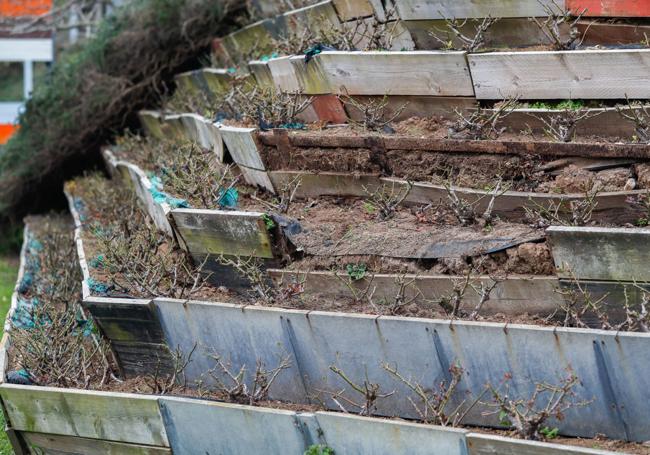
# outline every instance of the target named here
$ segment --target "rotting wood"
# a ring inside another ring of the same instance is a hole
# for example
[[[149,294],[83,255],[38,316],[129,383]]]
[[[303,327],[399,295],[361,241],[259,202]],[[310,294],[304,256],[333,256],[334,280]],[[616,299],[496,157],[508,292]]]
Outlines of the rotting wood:
[[[109,392],[101,392],[3,384],[0,388],[0,395],[6,408],[13,426],[17,430],[42,433],[48,433],[137,444],[167,447],[169,446],[162,418],[159,411],[156,397]]]
[[[648,98],[650,91],[650,49],[635,49],[633,50],[591,50],[540,52],[499,52],[479,54],[469,54],[467,57],[477,99],[484,100],[497,100],[510,98],[531,99],[623,99],[627,96],[632,99],[641,99]]]

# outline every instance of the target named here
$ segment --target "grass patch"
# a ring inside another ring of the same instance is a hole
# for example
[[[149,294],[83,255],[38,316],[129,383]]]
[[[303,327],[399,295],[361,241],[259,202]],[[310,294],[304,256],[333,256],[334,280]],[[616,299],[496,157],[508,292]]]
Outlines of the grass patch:
[[[0,326],[0,339],[4,328],[4,321],[11,303],[11,297],[14,289],[18,271],[18,263],[17,258],[0,257],[0,320],[2,323]],[[0,431],[0,455],[10,455],[14,453],[6,434],[4,431]],[[3,415],[0,411],[0,428],[4,429],[5,424]]]

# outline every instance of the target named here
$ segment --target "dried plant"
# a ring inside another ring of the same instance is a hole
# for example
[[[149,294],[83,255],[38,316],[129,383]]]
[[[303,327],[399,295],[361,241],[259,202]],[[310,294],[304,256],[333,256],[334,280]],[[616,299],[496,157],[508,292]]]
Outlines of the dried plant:
[[[391,185],[384,184],[373,190],[363,186],[363,191],[367,194],[366,204],[374,210],[379,221],[385,221],[394,217],[398,208],[405,200],[409,195],[413,187],[413,183],[407,180],[405,184],[393,182]]]
[[[591,189],[586,190],[583,198],[568,200],[563,199],[557,200],[551,200],[545,205],[541,204],[530,198],[527,205],[524,208],[527,218],[533,227],[544,228],[554,225],[567,226],[584,226],[592,223],[592,215],[598,204],[598,196],[600,189],[595,185],[591,185]]]
[[[281,357],[277,366],[268,370],[260,359],[257,360],[254,374],[251,382],[247,376],[247,370],[246,365],[242,365],[238,370],[234,370],[230,362],[224,361],[221,355],[213,352],[207,356],[216,364],[208,372],[211,384],[206,386],[205,381],[201,381],[200,388],[203,392],[209,392],[223,394],[228,402],[249,405],[256,405],[269,399],[269,391],[280,374],[291,367],[290,356]]]
[[[253,196],[254,199],[262,203],[271,209],[281,214],[287,214],[292,203],[299,188],[302,183],[302,175],[298,175],[284,183],[277,193],[280,198],[276,198],[271,202]]]
[[[222,265],[230,267],[249,283],[252,290],[251,294],[251,298],[265,304],[273,304],[277,297],[276,292],[269,277],[264,268],[260,258],[252,256],[245,258],[241,256],[228,256],[220,255],[216,260]]]
[[[484,412],[484,415],[499,415],[500,424],[513,428],[517,435],[522,438],[532,440],[544,440],[544,433],[548,431],[546,426],[549,419],[563,420],[565,412],[572,408],[589,405],[590,401],[576,401],[576,394],[573,388],[581,383],[574,373],[570,371],[568,376],[560,381],[557,385],[544,382],[535,383],[535,389],[530,397],[520,398],[512,398],[510,392],[510,382],[513,376],[506,374],[499,387],[488,386],[493,400],[485,405],[495,410]]]
[[[327,391],[325,392],[329,397],[339,408],[343,413],[352,412],[347,409],[352,409],[361,416],[371,416],[375,414],[377,401],[384,399],[393,395],[395,391],[382,394],[380,384],[371,382],[366,374],[362,384],[358,384],[348,377],[344,371],[332,364],[329,369],[342,379],[350,388],[352,393],[360,398],[360,401],[346,397],[346,388],[336,391]]]
[[[240,99],[240,111],[244,117],[255,119],[262,130],[267,130],[273,128],[291,128],[301,124],[296,117],[310,107],[314,97],[306,97],[299,92],[290,93],[282,92],[273,87],[256,88],[249,92],[245,101]]]
[[[568,8],[565,8],[553,0],[551,3],[538,1],[546,13],[547,18],[543,21],[536,17],[529,18],[536,24],[549,41],[555,50],[571,50],[575,49],[581,45],[583,40],[579,31],[577,25],[587,11],[586,8],[575,16]],[[563,29],[568,28],[568,37],[563,39]]]
[[[465,371],[460,365],[454,364],[449,369],[450,379],[441,381],[433,387],[427,387],[423,386],[412,378],[407,378],[398,371],[396,367],[384,362],[383,368],[401,383],[411,390],[416,397],[409,396],[408,399],[422,422],[426,424],[456,427],[462,424],[465,417],[475,406],[483,396],[485,392],[470,403],[464,398],[459,405],[452,407],[454,401],[459,393],[458,387],[462,380]]]
[[[173,352],[166,347],[171,361],[171,366],[166,365],[164,359],[158,359],[154,373],[150,376],[146,376],[143,378],[145,382],[150,389],[150,393],[158,395],[166,395],[171,394],[178,390],[184,390],[187,386],[187,380],[185,374],[185,370],[190,362],[197,346],[195,343],[190,351],[186,356],[178,346]]]
[[[470,139],[475,140],[496,139],[505,131],[506,127],[499,127],[499,122],[512,113],[512,111],[518,107],[518,99],[514,98],[509,98],[500,103],[493,109],[486,109],[480,106],[473,110],[468,116],[456,108],[455,111],[458,120],[449,127],[449,137],[456,139]]]
[[[545,126],[544,130],[547,136],[558,142],[563,142],[567,143],[573,141],[578,126],[580,122],[600,115],[603,111],[595,112],[586,108],[576,109],[566,108],[556,112],[549,112],[548,116],[529,113],[527,114],[542,122]]]
[[[390,100],[389,95],[384,95],[382,99],[372,99],[365,101],[360,101],[346,94],[338,95],[339,100],[349,109],[353,109],[359,112],[360,116],[360,120],[356,120],[348,116],[348,122],[353,125],[367,131],[392,132],[390,126],[404,111],[409,103],[405,103],[396,108],[390,116],[387,112],[387,108]]]
[[[481,21],[473,20],[471,22],[474,26],[472,31],[473,35],[466,34],[464,30],[470,19],[465,19],[462,21],[455,19],[444,18],[447,29],[445,30],[434,26],[434,30],[430,31],[429,35],[442,44],[444,49],[450,50],[455,48],[454,41],[457,40],[460,44],[460,49],[470,53],[476,52],[485,45],[486,38],[486,34],[493,25],[501,19],[488,16]],[[446,37],[440,38],[443,33],[446,33]]]
[[[462,226],[468,226],[477,223],[483,224],[485,226],[489,225],[495,221],[494,210],[495,201],[510,189],[510,184],[504,184],[503,180],[500,176],[497,181],[488,190],[485,194],[471,202],[464,198],[457,195],[456,191],[450,180],[445,180],[442,182],[447,194],[447,200],[440,202],[437,212],[439,213],[449,211]],[[478,213],[478,206],[489,196],[489,200],[483,213]]]
[[[634,123],[635,130],[634,141],[644,143],[650,143],[650,107],[641,102],[631,102],[626,94],[626,106],[624,107],[617,105],[616,108],[619,115],[625,119],[629,120]]]

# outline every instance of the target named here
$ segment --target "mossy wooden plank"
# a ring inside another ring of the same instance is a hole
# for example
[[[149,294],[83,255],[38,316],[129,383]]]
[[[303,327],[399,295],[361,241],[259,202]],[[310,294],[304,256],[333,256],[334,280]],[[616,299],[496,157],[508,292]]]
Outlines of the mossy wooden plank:
[[[203,254],[243,256],[253,256],[265,258],[273,258],[270,235],[265,225],[262,213],[249,212],[189,209],[179,209],[171,211],[178,233],[192,254]]]
[[[326,74],[318,59],[312,59],[307,63],[304,56],[292,56],[290,61],[301,92],[306,95],[313,95],[328,94],[333,91]]]
[[[354,52],[325,51],[315,57],[334,92],[352,95],[385,95],[458,96],[474,96],[474,91],[464,52],[447,51],[377,52]]]
[[[201,73],[207,88],[213,95],[221,95],[225,93],[229,90],[232,79],[232,74],[228,69],[206,68],[202,68]]]
[[[99,455],[159,455],[172,454],[169,448],[120,443],[93,439],[39,433],[23,432],[22,435],[30,447],[37,450],[41,453],[47,455],[84,455],[88,454]]]
[[[283,22],[287,28],[291,28],[295,30],[309,30],[313,32],[326,31],[339,28],[341,24],[338,16],[331,0],[325,0],[325,1],[287,12],[283,16]]]
[[[273,51],[273,39],[272,34],[268,31],[273,24],[269,19],[260,21],[240,29],[227,36],[227,44],[235,48],[233,53],[229,47],[228,52],[231,56],[235,55],[236,61],[242,63],[251,59],[258,58]]]
[[[169,447],[163,422],[160,414],[156,397],[131,394],[64,389],[3,384],[0,388],[0,395],[6,408],[13,427],[17,430],[41,433],[47,433],[119,442],[157,446]]]
[[[95,297],[91,297],[84,300],[83,305],[91,314],[106,337],[112,341],[158,343],[164,342],[163,334],[155,313],[148,300]]]
[[[248,62],[248,66],[249,70],[254,77],[257,85],[262,88],[269,88],[274,86],[273,78],[269,67],[268,66],[268,62],[256,60]]]
[[[550,244],[555,264],[558,269],[558,275],[564,278],[572,278],[592,280],[634,282],[650,282],[650,229],[638,228],[567,227],[561,226],[554,226],[547,229],[546,233]]]
[[[187,71],[189,72],[180,73],[174,76],[174,81],[176,84],[176,90],[186,95],[192,96],[196,96],[199,92],[198,88],[194,82],[194,71]]]
[[[400,17],[405,20],[432,19],[442,19],[484,18],[489,16],[503,18],[520,17],[524,18],[533,17],[542,17],[548,15],[544,7],[555,4],[564,9],[564,0],[474,0],[470,1],[448,0],[394,0],[395,7]]]
[[[160,114],[154,111],[140,111],[138,114],[141,123],[147,134],[158,139],[164,139],[165,135],[162,129],[161,122],[161,118]]]
[[[650,49],[626,50],[589,50],[546,52],[499,52],[467,55],[477,99],[494,100],[516,97],[523,99],[601,99],[648,98],[650,91]]]

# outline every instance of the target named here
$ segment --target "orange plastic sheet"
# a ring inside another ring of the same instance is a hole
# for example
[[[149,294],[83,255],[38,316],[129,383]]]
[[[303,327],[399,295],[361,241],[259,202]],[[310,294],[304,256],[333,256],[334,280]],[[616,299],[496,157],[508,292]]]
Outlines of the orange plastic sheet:
[[[52,0],[0,0],[0,17],[38,16],[46,13],[50,11],[52,7]]]

